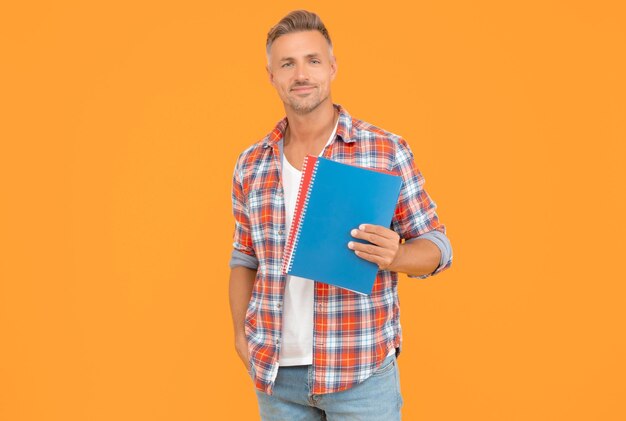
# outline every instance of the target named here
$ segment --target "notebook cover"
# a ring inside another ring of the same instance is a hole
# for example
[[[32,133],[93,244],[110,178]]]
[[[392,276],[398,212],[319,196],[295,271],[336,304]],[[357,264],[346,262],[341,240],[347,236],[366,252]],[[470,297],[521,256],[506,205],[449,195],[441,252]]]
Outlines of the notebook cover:
[[[363,223],[379,225],[389,227],[394,213],[402,182],[401,177],[390,173],[336,162],[322,157],[308,156],[305,159],[306,164],[299,189],[297,204],[285,254],[286,263],[284,269],[288,274],[330,284],[364,294],[370,294],[378,271],[378,266],[359,257],[347,245],[349,241],[366,242],[351,236],[350,231]]]
[[[309,185],[311,181],[316,162],[318,157],[311,155],[307,155],[303,162],[302,173],[299,187],[297,195],[295,208],[290,230],[285,250],[285,258],[283,259],[282,272],[287,273],[286,269],[289,262],[291,261],[296,233],[301,221],[302,213],[306,199],[306,195],[309,191]]]

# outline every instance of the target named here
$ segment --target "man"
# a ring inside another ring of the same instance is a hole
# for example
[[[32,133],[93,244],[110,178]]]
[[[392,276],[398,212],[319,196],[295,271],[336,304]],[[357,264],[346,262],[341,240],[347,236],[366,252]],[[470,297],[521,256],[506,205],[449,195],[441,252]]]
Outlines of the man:
[[[235,224],[229,293],[237,351],[254,382],[262,420],[328,420],[399,420],[402,401],[396,358],[400,351],[401,334],[397,288],[399,271],[413,278],[425,278],[448,268],[452,260],[451,247],[435,211],[436,206],[423,188],[424,179],[415,166],[412,152],[404,139],[349,115],[345,108],[332,102],[330,86],[336,75],[337,67],[329,34],[317,14],[299,10],[290,13],[271,29],[267,38],[267,73],[284,105],[286,115],[266,137],[248,148],[239,156],[234,170],[232,195]],[[396,172],[404,181],[390,228],[365,224],[353,230],[352,235],[369,243],[351,242],[347,245],[360,257],[379,266],[373,292],[366,296],[315,281],[281,274],[281,266],[286,239],[293,216],[303,160],[307,154],[319,155],[339,162]]]

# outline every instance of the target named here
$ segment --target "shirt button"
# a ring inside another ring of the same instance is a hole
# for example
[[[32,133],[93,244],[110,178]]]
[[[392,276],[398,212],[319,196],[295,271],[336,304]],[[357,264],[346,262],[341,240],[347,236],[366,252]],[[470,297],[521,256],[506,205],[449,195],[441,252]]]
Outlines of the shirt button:
[[[280,303],[278,303],[274,306],[278,309],[280,309],[282,306],[282,304]]]
[[[279,235],[283,235],[284,234],[284,230],[283,229],[279,229],[278,232]]]

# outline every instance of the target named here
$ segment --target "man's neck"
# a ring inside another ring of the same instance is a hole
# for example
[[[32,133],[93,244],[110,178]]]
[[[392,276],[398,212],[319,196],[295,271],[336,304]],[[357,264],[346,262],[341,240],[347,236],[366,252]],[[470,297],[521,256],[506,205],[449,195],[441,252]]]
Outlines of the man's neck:
[[[337,113],[330,99],[314,110],[306,114],[299,114],[290,109],[286,109],[288,124],[285,140],[285,144],[313,145],[319,142],[321,138],[329,136],[333,129],[336,121]]]

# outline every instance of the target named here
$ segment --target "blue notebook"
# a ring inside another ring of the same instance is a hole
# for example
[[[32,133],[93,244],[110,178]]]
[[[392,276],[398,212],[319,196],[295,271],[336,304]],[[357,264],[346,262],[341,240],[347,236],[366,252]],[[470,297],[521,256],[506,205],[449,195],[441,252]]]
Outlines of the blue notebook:
[[[359,293],[369,295],[372,290],[378,270],[378,266],[357,256],[348,246],[348,241],[368,242],[352,237],[350,231],[364,223],[389,227],[395,210],[402,183],[401,177],[390,173],[336,162],[322,157],[308,155],[304,161],[294,216],[287,241],[282,266],[283,273],[310,279],[350,290]]]

